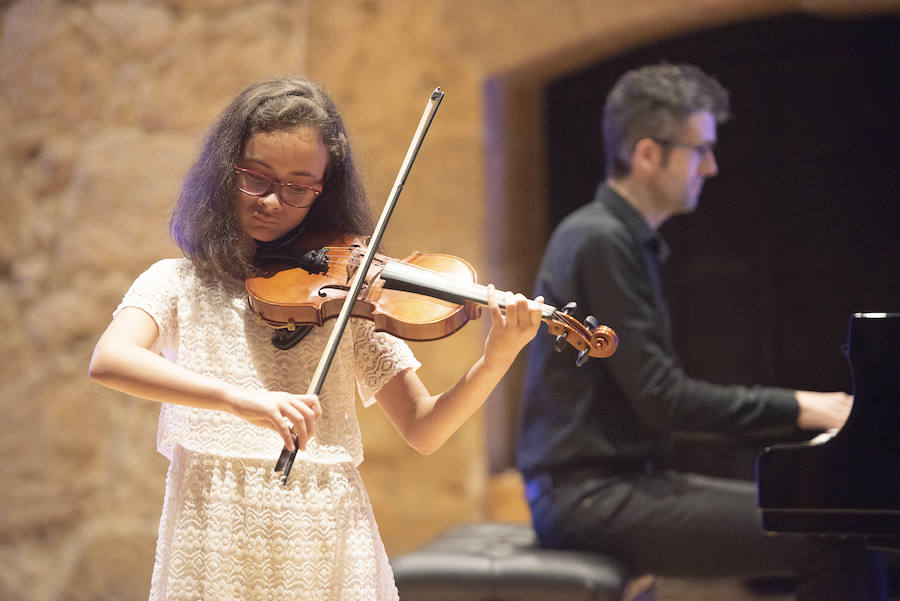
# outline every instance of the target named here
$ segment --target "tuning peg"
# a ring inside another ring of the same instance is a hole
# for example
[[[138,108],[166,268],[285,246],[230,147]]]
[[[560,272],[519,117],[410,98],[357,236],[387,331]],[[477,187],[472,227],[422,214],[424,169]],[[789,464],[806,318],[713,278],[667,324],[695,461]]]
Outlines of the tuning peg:
[[[577,308],[577,304],[573,301],[566,304],[559,312],[569,315],[573,314]]]
[[[555,352],[562,352],[567,346],[566,334],[561,334],[555,337],[554,348]]]
[[[579,367],[583,366],[589,358],[589,354],[590,348],[585,348],[579,352],[576,358],[576,366]]]
[[[599,327],[599,323],[597,319],[593,316],[587,316],[584,322],[588,329],[592,332]]]

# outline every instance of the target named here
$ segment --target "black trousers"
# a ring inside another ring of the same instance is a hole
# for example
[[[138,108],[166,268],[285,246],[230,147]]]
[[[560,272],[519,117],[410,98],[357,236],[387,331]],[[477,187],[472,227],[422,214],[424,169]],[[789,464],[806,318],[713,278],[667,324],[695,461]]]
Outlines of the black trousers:
[[[885,556],[865,549],[861,540],[801,535],[769,535],[762,531],[754,483],[663,471],[646,471],[626,475],[608,476],[583,472],[563,478],[540,477],[528,482],[526,488],[533,524],[542,546],[591,550],[607,553],[626,561],[636,572],[675,577],[746,577],[784,575],[798,578],[797,599],[803,601],[879,601],[887,599]]]

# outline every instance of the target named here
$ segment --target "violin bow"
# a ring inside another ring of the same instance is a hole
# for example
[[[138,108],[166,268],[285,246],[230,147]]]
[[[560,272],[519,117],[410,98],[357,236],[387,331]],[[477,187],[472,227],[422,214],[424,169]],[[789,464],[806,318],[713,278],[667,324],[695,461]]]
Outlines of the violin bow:
[[[333,360],[338,345],[348,322],[353,308],[375,255],[380,244],[397,201],[426,134],[444,95],[443,91],[438,86],[431,94],[384,208],[372,234],[366,251],[355,273],[341,310],[335,321],[333,329],[307,390],[307,394],[318,395],[321,391],[325,378]],[[290,451],[284,447],[275,467],[275,472],[283,472],[281,484],[285,486],[297,453],[295,440],[295,451]]]

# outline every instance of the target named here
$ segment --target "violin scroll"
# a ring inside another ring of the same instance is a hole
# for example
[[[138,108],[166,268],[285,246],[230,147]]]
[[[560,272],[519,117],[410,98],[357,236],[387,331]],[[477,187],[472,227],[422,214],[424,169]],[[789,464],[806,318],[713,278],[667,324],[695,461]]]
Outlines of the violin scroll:
[[[589,357],[596,357],[603,358],[611,356],[616,350],[618,346],[618,337],[613,329],[604,325],[599,325],[597,319],[592,316],[588,316],[583,324],[570,315],[576,308],[575,303],[571,302],[545,320],[549,333],[556,336],[554,347],[558,353],[570,345],[579,351],[576,361],[577,366],[583,365]]]

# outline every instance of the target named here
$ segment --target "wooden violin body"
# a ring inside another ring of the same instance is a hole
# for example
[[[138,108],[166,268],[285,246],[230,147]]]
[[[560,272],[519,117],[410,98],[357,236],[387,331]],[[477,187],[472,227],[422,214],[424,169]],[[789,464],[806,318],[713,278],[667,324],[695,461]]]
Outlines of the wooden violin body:
[[[401,260],[376,254],[350,315],[373,321],[377,329],[410,341],[436,340],[453,334],[470,320],[480,316],[481,307],[487,305],[487,287],[478,284],[475,270],[466,260],[447,254],[425,254],[416,252]],[[320,326],[340,312],[366,246],[362,237],[351,234],[303,238],[282,254],[265,256],[257,260],[257,274],[245,281],[251,307],[261,320],[273,327],[292,329],[302,325]],[[569,344],[579,350],[579,366],[589,357],[606,357],[615,352],[619,340],[610,327],[600,325],[590,316],[584,325],[570,315],[575,305],[571,304],[561,310],[541,303],[542,318],[551,334],[557,336],[557,351]]]
[[[365,247],[363,239],[349,233],[333,238],[326,247],[300,249],[298,257],[313,251],[324,251],[326,259],[320,266],[327,269],[324,273],[312,273],[303,267],[287,267],[285,259],[269,260],[259,267],[260,275],[246,280],[245,285],[249,295],[251,308],[270,326],[291,328],[297,325],[311,324],[319,326],[338,315],[344,302],[350,281]],[[389,282],[379,277],[388,263],[397,263],[395,259],[376,254],[363,288],[350,315],[373,321],[377,331],[385,331],[406,340],[419,341],[436,340],[453,334],[470,320],[479,317],[481,308],[472,302],[458,304],[432,296],[386,287]],[[476,273],[471,264],[455,256],[442,254],[423,254],[417,252],[399,261],[404,265],[472,283],[476,282]],[[302,246],[311,244],[307,239]]]

